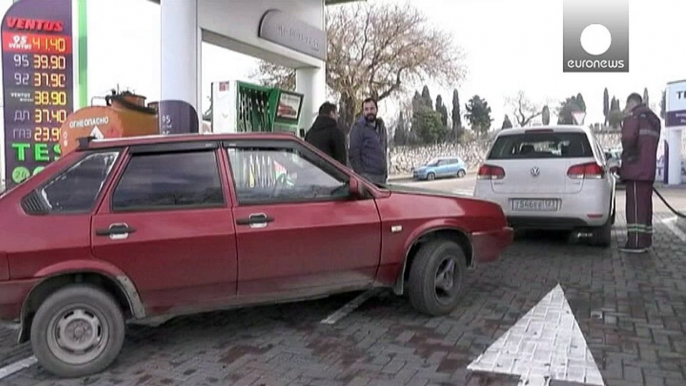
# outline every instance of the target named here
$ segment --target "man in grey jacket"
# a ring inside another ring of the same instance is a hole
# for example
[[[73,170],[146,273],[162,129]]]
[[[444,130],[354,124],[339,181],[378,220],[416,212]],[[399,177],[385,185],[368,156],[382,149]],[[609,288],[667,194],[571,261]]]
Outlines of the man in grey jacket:
[[[385,184],[388,176],[387,155],[387,131],[384,123],[382,119],[377,117],[378,109],[377,102],[372,98],[368,98],[363,101],[362,105],[363,115],[354,124],[350,133],[349,153],[350,165],[354,171],[376,184]]]

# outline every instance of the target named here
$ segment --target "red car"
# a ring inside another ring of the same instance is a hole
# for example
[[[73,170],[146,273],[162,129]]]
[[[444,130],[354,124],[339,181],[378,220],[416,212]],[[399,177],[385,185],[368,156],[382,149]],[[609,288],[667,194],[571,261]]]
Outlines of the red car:
[[[104,370],[117,357],[124,340],[126,320],[175,315],[251,305],[318,298],[336,293],[380,287],[390,288],[399,296],[406,291],[414,308],[429,315],[449,314],[457,305],[467,269],[497,260],[502,250],[512,242],[512,232],[499,205],[485,201],[404,188],[373,185],[303,141],[289,134],[239,134],[205,135],[192,134],[87,141],[0,198],[0,319],[21,323],[20,342],[30,340],[36,357],[47,370],[64,377],[86,376]]]

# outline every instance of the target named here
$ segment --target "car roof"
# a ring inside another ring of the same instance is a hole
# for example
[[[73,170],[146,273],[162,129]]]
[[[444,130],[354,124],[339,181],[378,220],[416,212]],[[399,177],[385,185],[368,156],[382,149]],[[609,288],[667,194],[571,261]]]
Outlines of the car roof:
[[[217,133],[203,134],[196,133],[188,134],[168,134],[136,136],[119,138],[97,139],[91,140],[86,148],[80,146],[77,150],[90,150],[132,146],[139,145],[150,145],[172,143],[215,141],[248,140],[257,140],[261,141],[278,140],[288,140],[299,139],[293,133],[286,133],[260,132],[258,133],[227,133],[215,134]]]
[[[545,131],[562,132],[582,132],[588,134],[592,134],[591,129],[585,126],[575,125],[549,125],[545,126],[541,126],[523,127],[504,129],[498,132],[497,137],[509,135],[513,135],[522,134],[529,132]]]

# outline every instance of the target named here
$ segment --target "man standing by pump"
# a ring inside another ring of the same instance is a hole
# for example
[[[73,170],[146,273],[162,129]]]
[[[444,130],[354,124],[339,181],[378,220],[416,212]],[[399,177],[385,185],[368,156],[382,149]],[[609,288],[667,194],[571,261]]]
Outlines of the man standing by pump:
[[[661,121],[651,109],[643,103],[642,97],[636,93],[632,93],[627,99],[625,111],[625,117],[622,123],[621,140],[623,149],[621,160],[620,176],[626,187],[627,244],[620,250],[631,253],[645,253],[652,245],[652,219],[653,215],[652,190],[656,175],[657,152],[661,128]]]
[[[388,177],[387,154],[388,150],[387,133],[385,125],[382,119],[377,117],[378,111],[378,106],[376,100],[372,98],[366,98],[362,104],[362,115],[354,124],[350,133],[349,156],[350,160],[350,164],[353,170],[375,184],[385,185]]]
[[[305,140],[316,147],[323,152],[343,165],[347,165],[346,142],[345,135],[338,125],[338,114],[336,105],[329,102],[324,102],[319,109],[318,116],[312,126],[308,131],[305,137]]]

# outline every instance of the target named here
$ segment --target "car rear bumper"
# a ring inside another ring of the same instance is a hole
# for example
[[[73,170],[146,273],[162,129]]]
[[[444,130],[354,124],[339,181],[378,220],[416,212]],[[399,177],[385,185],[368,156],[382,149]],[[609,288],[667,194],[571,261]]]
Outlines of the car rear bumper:
[[[547,194],[535,193],[513,194],[500,194],[481,188],[476,192],[475,197],[496,203],[501,207],[508,221],[508,225],[517,228],[560,229],[574,229],[580,227],[598,227],[603,225],[607,222],[610,215],[611,191],[591,191],[580,194]],[[514,210],[511,202],[512,198],[525,199],[553,199],[559,201],[559,209],[552,211],[522,211]]]
[[[476,232],[472,233],[473,261],[475,265],[497,261],[501,255],[502,251],[512,243],[514,238],[514,230],[510,227],[504,227],[496,231]]]
[[[522,229],[529,228],[533,229],[554,230],[566,230],[584,227],[597,226],[597,221],[588,221],[575,217],[545,217],[523,216],[515,216],[511,215],[506,218],[509,224],[512,228]]]
[[[25,299],[37,281],[37,280],[32,280],[10,281],[0,282],[0,321],[12,322],[20,319],[22,305]]]

